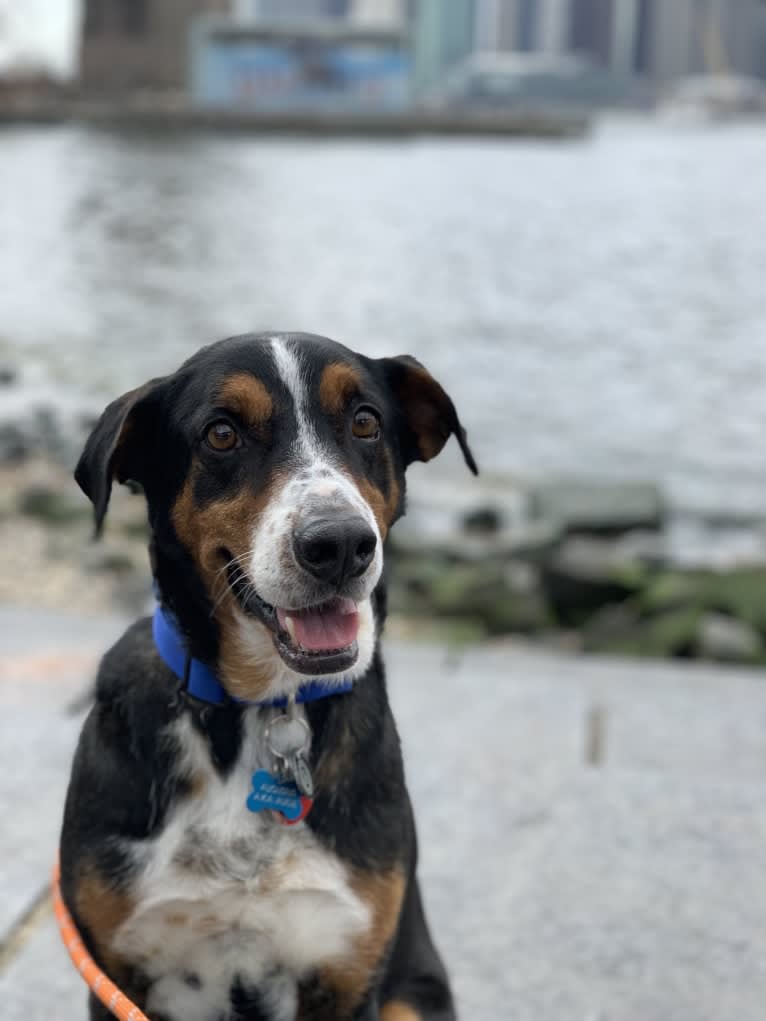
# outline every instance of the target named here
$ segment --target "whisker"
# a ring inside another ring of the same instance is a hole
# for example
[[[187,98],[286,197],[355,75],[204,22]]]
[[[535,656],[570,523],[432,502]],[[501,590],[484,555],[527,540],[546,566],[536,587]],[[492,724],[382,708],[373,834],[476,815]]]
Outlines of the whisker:
[[[247,574],[241,570],[243,561],[252,555],[254,549],[250,549],[232,558],[217,571],[213,580],[213,592],[214,602],[209,615],[212,617],[229,592],[233,592],[235,596],[239,595],[243,602],[247,602],[253,596],[257,594],[254,584]],[[229,578],[229,569],[233,567],[240,568],[240,572],[233,584]],[[223,590],[216,596],[216,591],[220,582],[223,582]]]

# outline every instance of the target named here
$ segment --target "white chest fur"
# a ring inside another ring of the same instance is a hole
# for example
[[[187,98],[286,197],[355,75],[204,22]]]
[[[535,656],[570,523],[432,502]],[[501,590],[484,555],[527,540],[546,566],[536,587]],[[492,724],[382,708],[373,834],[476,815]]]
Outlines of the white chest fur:
[[[231,985],[235,979],[263,991],[274,1019],[294,1017],[297,980],[311,970],[343,957],[369,922],[369,910],[352,890],[346,867],[336,856],[322,847],[305,824],[282,826],[270,812],[253,813],[245,807],[254,770],[269,765],[263,736],[274,711],[251,708],[244,713],[242,750],[234,767],[223,780],[212,765],[206,743],[186,717],[174,726],[172,736],[182,745],[182,770],[192,781],[193,793],[176,805],[158,836],[132,848],[141,875],[136,884],[137,903],[133,912],[114,934],[113,949],[138,964],[153,982],[146,1007],[183,1021],[206,1021],[225,1012]]]

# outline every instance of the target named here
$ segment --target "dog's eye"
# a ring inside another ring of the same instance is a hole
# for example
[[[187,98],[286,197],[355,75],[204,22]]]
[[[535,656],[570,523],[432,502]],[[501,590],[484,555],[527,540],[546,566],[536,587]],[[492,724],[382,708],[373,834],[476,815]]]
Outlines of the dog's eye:
[[[352,426],[352,431],[355,437],[367,440],[377,440],[380,430],[380,421],[378,415],[370,408],[364,407],[357,410],[354,416]]]
[[[230,450],[239,445],[240,441],[239,437],[237,433],[230,423],[224,420],[220,420],[213,423],[208,427],[206,435],[206,440],[208,444],[213,450],[221,452]]]

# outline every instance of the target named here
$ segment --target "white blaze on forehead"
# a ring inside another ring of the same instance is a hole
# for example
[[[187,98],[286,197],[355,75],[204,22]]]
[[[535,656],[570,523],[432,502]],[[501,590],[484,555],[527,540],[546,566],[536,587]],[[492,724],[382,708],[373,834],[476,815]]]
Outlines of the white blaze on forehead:
[[[326,458],[328,452],[322,449],[308,411],[308,397],[306,383],[302,375],[300,355],[293,349],[289,348],[285,341],[273,338],[271,342],[273,356],[276,369],[292,399],[297,425],[296,451],[305,463],[311,465]]]
[[[271,342],[275,367],[293,401],[297,432],[293,447],[295,462],[292,467],[295,473],[285,486],[276,502],[299,516],[311,506],[315,509],[322,504],[330,511],[337,511],[344,506],[353,508],[367,520],[375,532],[380,546],[381,539],[378,527],[371,509],[352,480],[339,469],[338,455],[320,441],[309,408],[307,383],[303,372],[300,353],[283,340],[274,337]],[[294,514],[288,514],[285,519],[294,523]]]

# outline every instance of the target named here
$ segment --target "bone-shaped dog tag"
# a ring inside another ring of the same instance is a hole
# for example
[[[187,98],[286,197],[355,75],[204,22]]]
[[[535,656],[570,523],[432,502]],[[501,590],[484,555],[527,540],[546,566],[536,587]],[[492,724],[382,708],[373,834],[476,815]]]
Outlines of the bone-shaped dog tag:
[[[246,803],[250,812],[257,813],[267,809],[277,813],[285,824],[290,825],[296,824],[304,819],[312,807],[312,799],[301,795],[295,783],[279,781],[265,770],[257,770],[252,777],[252,787]]]

